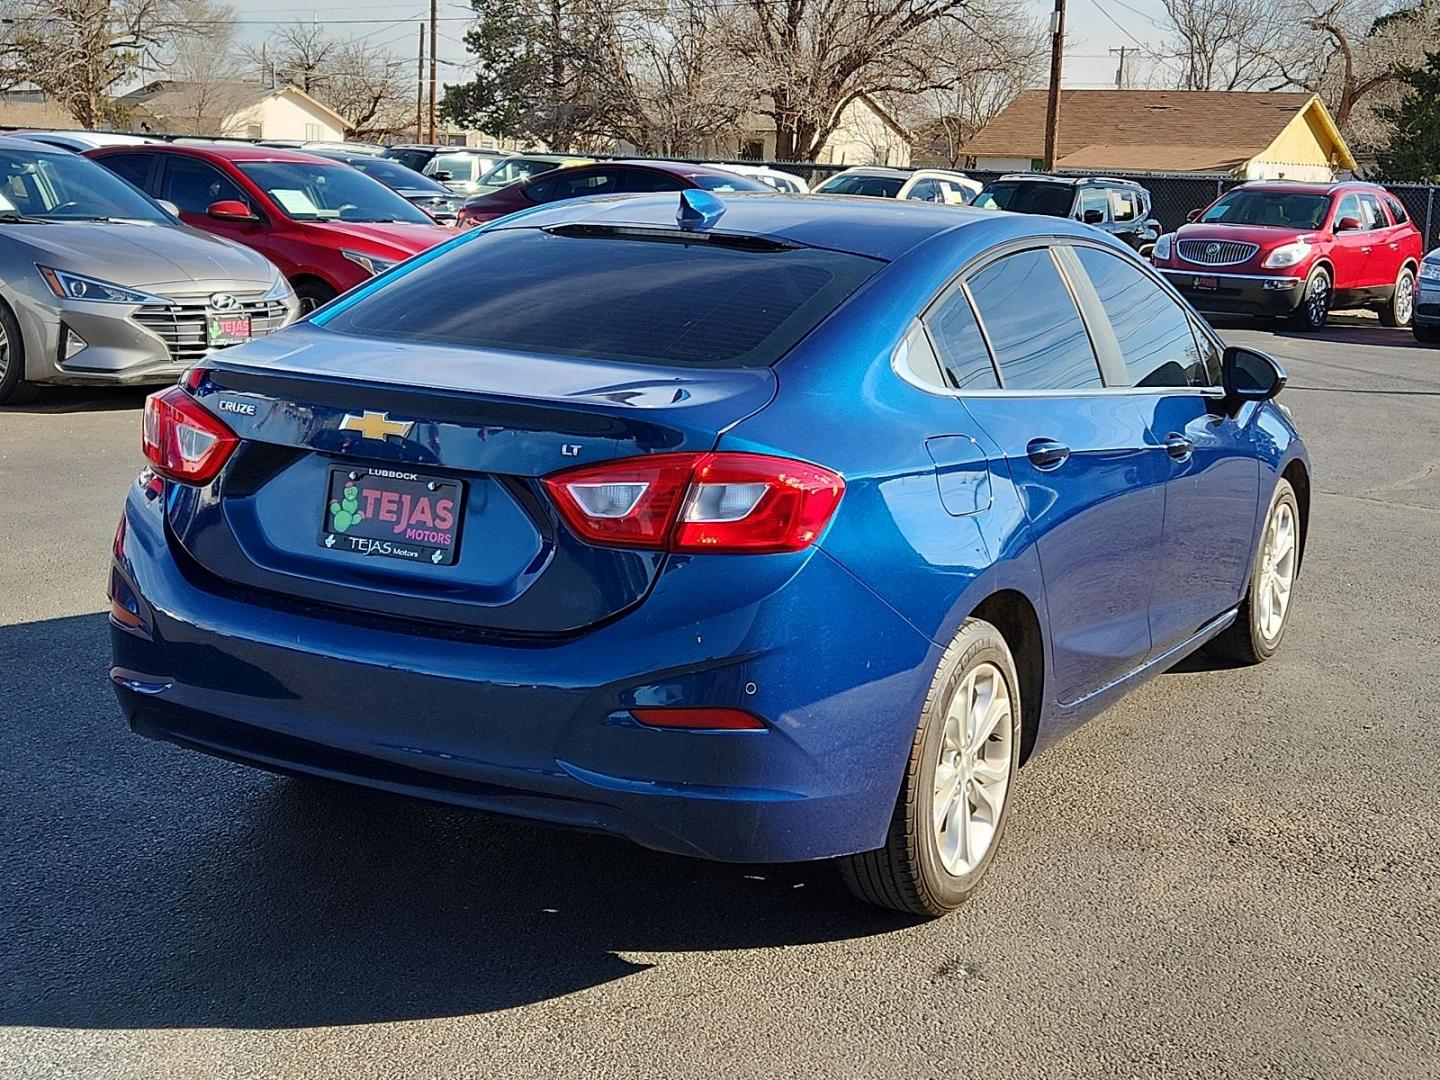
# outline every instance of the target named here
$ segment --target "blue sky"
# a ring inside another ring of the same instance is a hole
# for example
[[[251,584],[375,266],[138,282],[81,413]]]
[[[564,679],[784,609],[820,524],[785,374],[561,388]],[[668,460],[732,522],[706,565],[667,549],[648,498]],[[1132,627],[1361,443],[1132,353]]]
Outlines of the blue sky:
[[[257,42],[276,26],[299,17],[325,23],[337,36],[362,37],[406,57],[415,55],[417,23],[428,18],[428,0],[394,0],[385,4],[370,0],[304,0],[289,6],[270,0],[232,0],[242,40]],[[1158,0],[1069,0],[1065,84],[1074,87],[1112,87],[1118,59],[1107,51],[1112,47],[1152,45],[1162,37],[1156,23],[1162,9]],[[442,82],[458,82],[467,79],[463,35],[472,13],[471,5],[454,0],[439,0],[439,76]],[[1030,0],[1037,17],[1047,19],[1054,0]]]

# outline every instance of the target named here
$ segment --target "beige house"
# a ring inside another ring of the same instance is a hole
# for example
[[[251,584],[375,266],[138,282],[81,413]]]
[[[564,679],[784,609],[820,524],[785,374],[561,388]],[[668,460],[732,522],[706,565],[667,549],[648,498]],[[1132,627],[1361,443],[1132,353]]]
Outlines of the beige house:
[[[818,150],[813,160],[820,163],[846,165],[886,165],[896,167],[909,167],[911,155],[910,137],[900,123],[881,105],[867,95],[859,95],[843,108],[836,128]],[[774,160],[776,155],[776,138],[773,117],[754,112],[743,120],[738,138],[713,140],[699,151],[698,156],[724,159],[737,157],[755,160]]]
[[[1061,93],[1056,166],[1057,170],[1103,172],[1172,171],[1228,174],[1245,179],[1281,178],[1328,181],[1356,170],[1356,162],[1324,104],[1313,94],[1281,92],[1116,90],[1068,90]],[[1042,169],[1048,93],[1035,90],[1023,92],[962,147],[960,164],[967,168],[1008,172]]]
[[[200,134],[271,140],[337,141],[345,139],[346,123],[338,113],[293,85],[270,88],[252,83],[220,81],[208,83],[163,80],[152,82],[117,99],[131,114],[130,129],[137,132]]]

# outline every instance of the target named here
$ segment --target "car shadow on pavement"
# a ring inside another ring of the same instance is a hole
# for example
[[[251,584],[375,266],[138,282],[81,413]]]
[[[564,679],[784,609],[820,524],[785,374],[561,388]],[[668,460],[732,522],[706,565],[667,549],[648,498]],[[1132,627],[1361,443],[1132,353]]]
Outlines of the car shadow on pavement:
[[[161,387],[152,385],[143,387],[39,387],[34,397],[19,404],[5,407],[0,414],[23,414],[44,415],[132,410],[141,410],[148,395]]]
[[[0,873],[6,899],[0,906],[0,1025],[103,1028],[288,1028],[453,1016],[516,1007],[630,976],[665,960],[655,953],[786,945],[881,934],[915,922],[850,900],[827,864],[738,867],[649,852],[614,838],[553,830],[329,783],[281,778],[133,736],[122,720],[106,680],[108,632],[104,616],[94,614],[0,628],[0,716],[8,745],[0,788]]]

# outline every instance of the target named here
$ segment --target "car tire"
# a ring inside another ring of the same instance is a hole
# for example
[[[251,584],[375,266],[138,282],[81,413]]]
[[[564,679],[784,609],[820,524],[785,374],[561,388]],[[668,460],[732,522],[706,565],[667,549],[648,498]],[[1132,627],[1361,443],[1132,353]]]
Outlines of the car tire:
[[[1303,526],[1294,489],[1288,480],[1281,478],[1275,487],[1253,560],[1245,597],[1234,623],[1209,643],[1208,649],[1214,655],[1243,664],[1251,665],[1268,661],[1278,651],[1288,625],[1304,541]],[[1277,617],[1275,604],[1280,606]],[[1276,554],[1277,545],[1283,549]]]
[[[840,872],[851,893],[869,903],[917,916],[940,917],[960,907],[976,891],[998,850],[1008,817],[1021,746],[1021,703],[1014,659],[1003,636],[991,623],[969,618],[941,659],[924,704],[884,846],[839,859]]]
[[[1440,325],[1432,325],[1412,324],[1412,332],[1416,341],[1425,344],[1440,344]]]
[[[1391,297],[1380,310],[1379,315],[1382,326],[1402,328],[1410,325],[1413,317],[1416,281],[1414,271],[1408,266],[1402,269],[1396,281]]]
[[[1314,270],[1307,280],[1301,302],[1290,315],[1290,323],[1293,328],[1302,332],[1317,332],[1323,329],[1327,322],[1332,298],[1332,280],[1325,268],[1321,267]]]
[[[316,279],[305,279],[293,285],[300,305],[299,315],[303,317],[334,298],[338,295],[337,291],[324,282]]]
[[[0,373],[0,406],[24,403],[33,396],[36,387],[24,379],[25,363],[25,349],[23,337],[17,319],[8,305],[0,299],[0,334],[4,335],[0,342],[0,365],[4,366]]]

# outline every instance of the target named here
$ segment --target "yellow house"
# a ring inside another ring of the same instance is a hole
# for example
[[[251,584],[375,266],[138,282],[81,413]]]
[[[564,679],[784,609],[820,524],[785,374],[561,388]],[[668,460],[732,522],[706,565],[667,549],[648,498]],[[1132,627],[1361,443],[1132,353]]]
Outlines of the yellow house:
[[[1358,168],[1340,132],[1319,96],[1305,93],[1217,91],[1069,90],[1061,92],[1056,168],[1069,171],[1114,172],[1165,171],[1224,173],[1247,179],[1281,178],[1328,181]],[[1023,92],[961,148],[961,163],[972,169],[1011,172],[1042,168],[1048,93],[1037,90]]]
[[[163,80],[153,82],[117,99],[131,114],[130,128],[138,132],[211,135],[271,140],[338,141],[345,139],[346,125],[343,116],[295,86],[268,87],[242,82],[187,83],[182,81]]]

